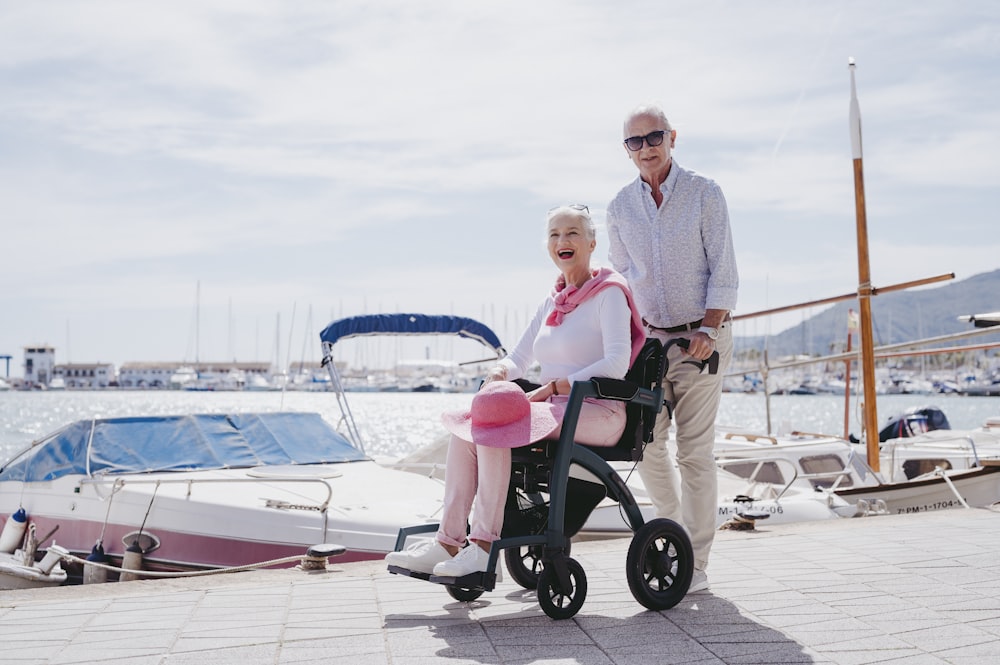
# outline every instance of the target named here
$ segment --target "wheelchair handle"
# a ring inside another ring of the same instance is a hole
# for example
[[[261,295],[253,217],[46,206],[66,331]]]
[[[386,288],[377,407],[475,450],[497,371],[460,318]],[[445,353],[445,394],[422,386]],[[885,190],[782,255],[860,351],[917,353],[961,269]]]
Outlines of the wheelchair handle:
[[[693,359],[681,361],[684,363],[692,364],[698,367],[703,371],[707,365],[709,374],[718,374],[720,358],[718,351],[714,351],[706,360]],[[665,361],[664,374],[666,370],[666,361],[668,349],[675,344],[685,350],[689,350],[690,342],[688,338],[679,337],[673,338],[664,343],[663,352]]]

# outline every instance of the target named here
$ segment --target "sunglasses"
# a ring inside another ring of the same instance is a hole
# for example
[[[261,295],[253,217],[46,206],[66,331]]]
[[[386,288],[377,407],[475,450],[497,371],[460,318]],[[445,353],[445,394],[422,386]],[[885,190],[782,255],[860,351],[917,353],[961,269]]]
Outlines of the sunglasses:
[[[628,150],[635,152],[642,149],[644,140],[649,147],[655,147],[660,146],[663,142],[667,130],[656,130],[644,136],[635,136],[624,139],[624,144]]]
[[[568,208],[573,210],[585,212],[585,213],[589,214],[589,209],[587,205],[581,204],[566,204],[564,205],[556,206],[549,209],[548,213],[550,214],[558,209],[563,208]]]

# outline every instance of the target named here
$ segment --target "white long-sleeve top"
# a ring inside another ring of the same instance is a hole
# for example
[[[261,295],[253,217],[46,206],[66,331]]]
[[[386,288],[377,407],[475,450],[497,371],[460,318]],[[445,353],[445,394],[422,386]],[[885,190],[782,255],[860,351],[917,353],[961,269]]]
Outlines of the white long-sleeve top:
[[[544,323],[555,304],[549,296],[539,307],[533,319],[512,351],[499,364],[507,369],[507,380],[522,378],[535,360],[539,362],[541,383],[566,378],[571,382],[585,381],[595,377],[623,378],[628,370],[631,354],[631,314],[625,294],[619,287],[609,287],[601,290],[567,314],[560,326],[549,326]]]

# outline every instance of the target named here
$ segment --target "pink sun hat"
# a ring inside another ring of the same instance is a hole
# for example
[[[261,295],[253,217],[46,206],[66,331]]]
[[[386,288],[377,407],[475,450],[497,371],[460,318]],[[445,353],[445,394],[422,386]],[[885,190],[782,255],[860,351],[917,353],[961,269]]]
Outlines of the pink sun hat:
[[[442,420],[447,430],[462,439],[478,445],[499,448],[511,448],[524,446],[544,438],[555,431],[559,425],[552,412],[552,405],[547,402],[531,402],[523,390],[515,383],[504,381],[496,381],[487,384],[473,397],[471,409],[467,411],[447,412],[442,414]]]

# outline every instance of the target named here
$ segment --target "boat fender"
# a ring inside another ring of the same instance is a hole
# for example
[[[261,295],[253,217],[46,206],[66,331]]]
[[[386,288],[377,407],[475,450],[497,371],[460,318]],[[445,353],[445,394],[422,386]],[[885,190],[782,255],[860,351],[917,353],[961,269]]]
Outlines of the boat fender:
[[[142,571],[142,561],[143,551],[138,542],[137,538],[125,551],[122,560],[122,571],[119,577],[119,582],[131,581],[139,579],[139,575],[133,572],[126,571]]]
[[[7,519],[0,537],[0,552],[12,554],[22,543],[27,524],[27,514],[23,508],[20,508]]]
[[[83,571],[83,584],[87,584],[104,583],[108,581],[108,570],[99,566],[84,564]],[[97,542],[94,546],[86,561],[94,563],[108,564],[109,558],[105,553],[103,546],[101,542]]]

